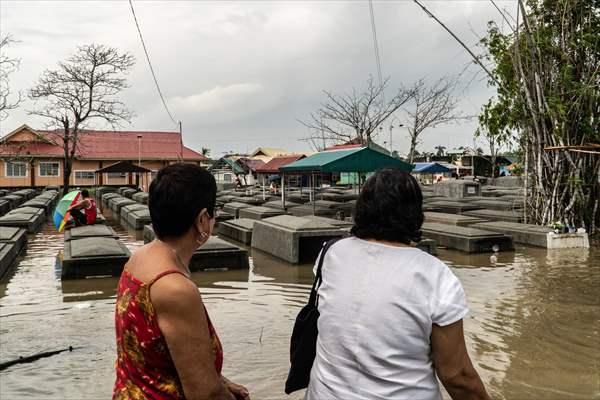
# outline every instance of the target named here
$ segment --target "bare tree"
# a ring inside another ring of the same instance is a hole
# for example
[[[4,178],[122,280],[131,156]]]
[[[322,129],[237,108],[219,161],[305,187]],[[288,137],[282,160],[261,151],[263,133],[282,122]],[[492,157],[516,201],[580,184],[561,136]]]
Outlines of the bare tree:
[[[415,87],[415,91],[410,103],[410,108],[405,108],[406,118],[406,125],[411,139],[410,150],[408,156],[408,162],[413,163],[415,155],[415,151],[422,133],[427,129],[466,118],[460,112],[456,111],[458,100],[454,94],[458,80],[445,77],[435,82],[431,86],[427,86],[424,80],[420,78]]]
[[[16,98],[14,99],[9,87],[9,75],[19,69],[20,59],[16,58],[12,58],[6,54],[6,49],[15,41],[11,35],[7,35],[0,39],[0,121],[6,119],[8,115],[8,111],[17,108],[22,101],[22,97],[20,92],[16,94]]]
[[[116,96],[127,87],[125,75],[135,63],[134,57],[128,53],[120,53],[117,49],[102,45],[92,44],[79,47],[76,52],[65,61],[59,62],[57,70],[46,70],[28,94],[33,101],[43,101],[36,110],[29,111],[30,114],[41,116],[49,120],[49,125],[57,127],[57,140],[64,151],[63,191],[68,192],[73,161],[76,156],[80,135],[85,134],[85,126],[92,120],[102,120],[114,127],[121,123],[130,121],[132,114]]]
[[[379,86],[371,76],[367,81],[367,88],[360,92],[353,88],[350,94],[339,95],[323,90],[326,99],[315,113],[311,113],[309,121],[298,121],[313,131],[312,136],[306,139],[316,148],[325,147],[325,142],[332,142],[336,143],[354,141],[361,144],[368,144],[378,132],[378,127],[390,116],[412,98],[414,90],[401,88],[388,100],[383,101],[383,93],[388,83],[389,77]]]

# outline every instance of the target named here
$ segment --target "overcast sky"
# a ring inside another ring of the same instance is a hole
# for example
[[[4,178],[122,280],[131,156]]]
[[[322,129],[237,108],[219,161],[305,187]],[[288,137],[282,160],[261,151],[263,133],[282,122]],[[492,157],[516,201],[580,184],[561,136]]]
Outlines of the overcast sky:
[[[209,147],[214,158],[227,151],[248,152],[259,146],[281,147],[290,151],[309,151],[309,145],[299,140],[311,133],[296,120],[307,118],[323,99],[322,89],[341,94],[364,86],[370,75],[377,76],[374,54],[368,1],[268,1],[264,2],[154,1],[134,1],[134,7],[162,90],[175,119],[182,121],[185,144],[195,149]],[[21,69],[10,77],[12,89],[26,93],[45,68],[53,68],[79,45],[95,42],[113,46],[133,54],[138,61],[129,75],[130,88],[123,92],[122,99],[137,115],[124,129],[141,130],[177,130],[161,105],[127,1],[1,1],[0,5],[0,27],[2,35],[10,33],[19,41],[8,50],[10,55],[21,59]],[[374,1],[374,9],[383,74],[390,77],[390,91],[402,84],[409,85],[421,77],[433,81],[443,76],[460,74],[470,62],[469,56],[442,28],[411,1]],[[488,0],[460,1],[424,1],[425,5],[469,45],[474,45],[485,33],[488,20],[501,21],[500,15]],[[460,110],[474,116],[493,94],[476,66],[471,66],[461,75]],[[439,144],[450,148],[472,144],[472,135],[477,125],[475,121],[443,126],[423,133],[420,150],[431,150]],[[43,128],[44,121],[27,115],[30,103],[26,102],[1,123],[0,134],[4,135],[24,123]],[[394,148],[402,154],[409,148],[406,128],[393,129]],[[500,7],[514,9],[515,1],[497,1]],[[381,145],[388,137],[386,124],[386,136],[378,139]]]

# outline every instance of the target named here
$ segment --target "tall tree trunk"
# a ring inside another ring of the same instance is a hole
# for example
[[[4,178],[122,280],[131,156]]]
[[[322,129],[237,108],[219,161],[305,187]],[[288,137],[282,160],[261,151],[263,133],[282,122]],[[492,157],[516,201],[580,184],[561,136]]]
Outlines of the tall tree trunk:
[[[411,141],[409,155],[408,160],[409,158],[409,163],[413,164],[414,162],[414,157],[416,149],[417,143],[417,137],[415,136],[411,136]]]

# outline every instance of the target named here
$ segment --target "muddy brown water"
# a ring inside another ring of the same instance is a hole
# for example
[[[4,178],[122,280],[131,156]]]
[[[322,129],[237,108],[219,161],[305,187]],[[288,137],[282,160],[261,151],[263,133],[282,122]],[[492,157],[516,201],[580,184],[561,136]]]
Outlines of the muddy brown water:
[[[501,253],[496,263],[491,263],[489,254],[471,255],[442,249],[437,256],[449,264],[462,283],[468,296],[471,311],[465,320],[465,334],[470,354],[493,399],[600,399],[600,250],[597,242],[588,250],[564,250],[556,251],[518,246],[515,252]],[[113,324],[117,278],[95,278],[61,282],[57,255],[62,248],[62,235],[57,234],[49,221],[40,233],[30,236],[28,249],[9,278],[0,284],[0,362],[40,352],[74,346],[76,350],[26,364],[17,365],[0,372],[0,399],[106,399],[110,397],[114,378],[115,349]],[[289,396],[283,395],[283,383],[287,374],[289,337],[295,316],[306,300],[313,277],[310,265],[293,266],[260,252],[252,251],[251,269],[247,271],[211,271],[195,273],[193,278],[198,285],[224,345],[225,357],[224,375],[249,387],[255,399],[302,399],[302,392]],[[108,220],[131,250],[142,245],[141,234],[125,230],[114,219]]]

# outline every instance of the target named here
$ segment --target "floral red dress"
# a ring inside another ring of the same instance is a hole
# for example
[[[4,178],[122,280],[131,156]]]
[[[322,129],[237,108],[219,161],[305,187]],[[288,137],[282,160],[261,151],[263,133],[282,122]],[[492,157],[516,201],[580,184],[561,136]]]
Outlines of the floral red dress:
[[[184,392],[164,337],[159,327],[156,314],[150,299],[150,288],[154,282],[166,275],[173,273],[182,273],[177,270],[169,270],[160,274],[146,284],[133,277],[128,271],[124,270],[119,281],[115,316],[117,351],[116,373],[117,377],[113,391],[113,400],[120,399],[154,399],[158,400],[185,399]],[[223,352],[221,344],[205,308],[209,329],[212,341],[215,369],[220,375],[223,362]]]

